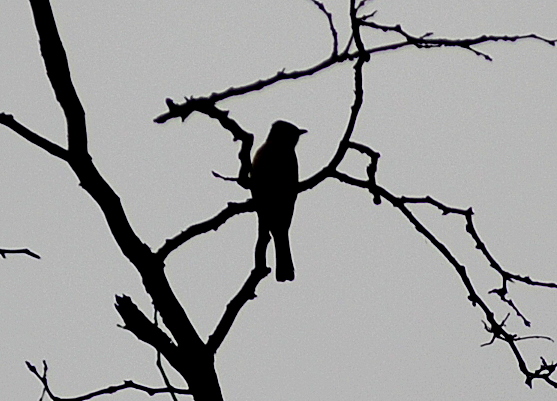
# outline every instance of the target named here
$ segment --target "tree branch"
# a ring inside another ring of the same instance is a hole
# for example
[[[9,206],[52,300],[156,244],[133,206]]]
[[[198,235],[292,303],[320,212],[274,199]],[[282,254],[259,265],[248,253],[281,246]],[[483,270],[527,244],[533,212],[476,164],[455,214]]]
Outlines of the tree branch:
[[[480,306],[488,323],[484,323],[485,328],[493,336],[491,341],[485,345],[491,344],[497,338],[507,343],[513,354],[520,370],[526,378],[526,384],[531,387],[534,379],[540,379],[557,389],[557,382],[550,378],[557,365],[553,364],[549,365],[542,359],[542,365],[534,371],[529,370],[520,350],[515,342],[532,338],[553,340],[546,336],[527,336],[521,337],[507,331],[504,327],[507,317],[500,324],[496,319],[495,314],[483,299],[477,293],[469,277],[465,266],[461,264],[445,245],[432,234],[413,214],[405,205],[421,203],[430,204],[441,210],[443,214],[457,214],[465,216],[467,220],[467,231],[476,238],[477,248],[490,255],[489,261],[494,262],[502,276],[508,277],[509,273],[505,272],[491,256],[477,235],[471,220],[473,213],[471,208],[467,210],[449,207],[428,196],[422,198],[396,197],[382,187],[376,186],[375,192],[401,211],[419,233],[423,235],[443,256],[455,269],[468,293],[468,298],[474,306]],[[369,181],[357,179],[341,172],[335,171],[331,176],[342,182],[365,189],[369,188]],[[511,300],[501,297],[509,305],[525,323],[530,324],[519,311]],[[557,287],[555,283],[539,283],[552,288]],[[535,281],[528,278],[522,282],[528,283]]]
[[[239,185],[246,189],[250,187],[249,183],[250,181],[249,176],[251,169],[251,151],[254,140],[254,136],[243,129],[240,126],[236,121],[229,117],[229,111],[219,110],[214,103],[210,104],[202,104],[196,110],[214,119],[218,120],[222,127],[229,131],[233,135],[234,141],[240,140],[242,144],[238,156],[240,163],[240,168],[237,181]]]
[[[43,386],[43,394],[46,393],[54,401],[85,401],[101,395],[113,394],[122,390],[129,389],[135,389],[146,393],[151,396],[158,394],[171,393],[186,395],[191,395],[190,391],[186,389],[181,389],[172,387],[158,388],[154,388],[135,383],[131,380],[125,380],[122,384],[109,386],[81,396],[67,398],[56,396],[50,388],[47,377],[47,373],[48,367],[45,360],[43,363],[43,372],[41,375],[35,366],[26,360],[27,367],[39,380]]]
[[[174,388],[171,384],[169,379],[165,371],[162,363],[161,352],[157,350],[156,365],[160,372],[164,382],[167,387],[167,388],[171,389],[169,393],[173,401],[178,401],[176,394],[172,389]]]
[[[181,106],[176,105],[171,99],[166,99],[166,103],[170,111],[179,113],[183,122],[191,113],[196,111],[205,114],[210,117],[219,121],[222,127],[232,133],[234,141],[240,140],[242,144],[240,151],[238,155],[240,162],[240,169],[238,177],[235,181],[245,189],[249,189],[249,174],[251,170],[251,159],[250,155],[254,139],[253,134],[249,133],[240,127],[236,121],[229,117],[229,111],[222,110],[216,107],[215,102],[205,98],[189,99],[186,98],[186,102]],[[154,121],[158,123],[162,123],[167,121],[159,115]]]
[[[57,29],[55,21],[50,4],[48,0],[30,0],[32,10],[39,39],[41,54],[43,58],[47,74],[58,101],[64,112],[67,123],[68,145],[68,150],[82,154],[87,154],[87,141],[85,113],[72,82],[67,57]]]
[[[178,351],[175,343],[154,323],[151,322],[139,309],[127,295],[116,296],[116,300],[115,307],[122,318],[124,322],[123,328],[134,334],[138,339],[150,345],[161,352],[166,356],[169,354],[174,354]]]
[[[457,39],[437,38],[429,38],[433,33],[427,33],[418,38],[405,32],[400,26],[386,26],[371,22],[362,17],[357,19],[357,26],[366,26],[385,31],[393,31],[401,34],[405,39],[399,42],[368,48],[359,49],[350,53],[350,43],[354,37],[354,30],[348,45],[339,55],[333,55],[313,66],[306,69],[287,72],[281,70],[271,77],[238,87],[231,87],[222,92],[213,92],[209,97],[188,98],[185,104],[176,104],[167,98],[168,111],[156,117],[154,121],[158,123],[163,123],[173,118],[187,118],[193,111],[191,102],[206,102],[213,104],[231,97],[244,95],[251,92],[258,91],[285,80],[292,80],[313,75],[334,65],[379,53],[391,51],[411,46],[423,49],[443,47],[459,47],[473,52],[491,61],[489,56],[474,49],[471,46],[489,42],[503,41],[508,42],[514,42],[527,39],[534,39],[555,46],[557,39],[548,39],[536,34],[514,35],[484,35],[474,38]]]
[[[68,154],[65,158],[77,176],[83,189],[88,192],[100,207],[116,242],[124,254],[136,268],[141,275],[146,292],[151,296],[154,306],[160,313],[165,325],[172,334],[177,344],[177,351],[173,358],[168,351],[165,356],[188,382],[193,394],[210,394],[216,398],[220,393],[212,356],[206,353],[205,346],[192,324],[186,312],[172,290],[164,273],[164,262],[143,243],[131,227],[119,197],[96,168],[87,150],[87,134],[85,124],[85,114],[70,77],[68,63],[63,46],[60,40],[50,5],[48,0],[30,0],[41,45],[41,51],[48,77],[66,117],[68,136]],[[134,324],[138,324],[147,331],[134,330],[134,334],[144,336],[143,340],[153,340],[154,331],[147,329],[149,321],[141,321],[139,311],[132,311],[131,300],[126,304],[125,298],[120,298],[119,307],[125,317],[128,312],[127,328],[135,328]]]
[[[379,195],[375,190],[376,186],[376,176],[380,154],[367,146],[362,144],[350,141],[348,147],[354,149],[370,158],[370,163],[366,169],[366,171],[368,178],[368,190],[373,196],[373,202],[377,205],[381,204],[381,199]]]
[[[223,315],[213,333],[208,337],[207,346],[209,352],[216,353],[231,328],[234,321],[241,309],[248,301],[256,298],[255,290],[260,281],[266,277],[271,271],[271,269],[267,267],[256,266],[251,272],[248,278],[236,296],[229,302]]]
[[[239,214],[255,211],[251,198],[246,201],[241,203],[229,202],[226,208],[210,219],[200,223],[191,226],[174,237],[166,240],[164,244],[155,254],[163,261],[169,254],[187,241],[196,236],[211,231],[215,231],[230,218]]]
[[[369,54],[362,51],[363,47],[359,31],[360,27],[358,22],[355,17],[356,10],[354,0],[351,0],[352,35],[354,37],[359,50],[359,56],[354,66],[354,98],[348,123],[343,136],[340,141],[336,151],[331,160],[324,168],[309,178],[299,183],[299,192],[313,188],[333,173],[343,159],[350,145],[350,140],[355,128],[359,112],[363,103],[364,92],[363,89],[363,65],[370,60]]]
[[[60,146],[33,132],[21,124],[11,115],[3,113],[0,113],[0,124],[1,124],[11,129],[16,133],[28,141],[46,151],[52,155],[66,161],[68,160],[68,151]]]
[[[313,4],[317,6],[325,15],[328,21],[333,40],[333,48],[332,52],[331,57],[335,57],[338,56],[338,34],[333,22],[332,15],[326,8],[323,3],[317,0],[311,0]]]
[[[557,43],[557,39],[548,39],[532,33],[521,35],[482,35],[475,38],[462,39],[430,38],[434,33],[428,32],[419,37],[411,35],[407,32],[399,25],[392,26],[379,24],[366,19],[361,21],[361,25],[386,32],[394,32],[400,34],[405,38],[407,43],[419,48],[450,47],[460,47],[482,57],[489,61],[493,61],[490,56],[473,48],[472,46],[483,43],[500,41],[509,42],[514,42],[525,39],[533,39],[541,41],[553,46]]]

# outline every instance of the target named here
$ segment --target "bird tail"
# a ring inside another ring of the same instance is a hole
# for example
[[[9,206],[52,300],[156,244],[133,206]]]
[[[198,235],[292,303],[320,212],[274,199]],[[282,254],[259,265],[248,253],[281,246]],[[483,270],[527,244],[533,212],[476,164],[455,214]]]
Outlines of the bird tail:
[[[294,270],[294,266],[292,258],[291,253],[288,235],[288,232],[286,231],[285,235],[280,235],[274,237],[276,260],[275,272],[277,281],[281,282],[294,280],[295,275]]]

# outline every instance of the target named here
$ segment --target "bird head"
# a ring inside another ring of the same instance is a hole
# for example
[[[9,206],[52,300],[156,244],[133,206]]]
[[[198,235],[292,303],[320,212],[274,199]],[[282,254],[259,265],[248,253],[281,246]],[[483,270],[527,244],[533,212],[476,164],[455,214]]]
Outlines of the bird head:
[[[271,128],[267,141],[272,143],[290,147],[295,147],[297,143],[300,136],[308,131],[304,129],[300,129],[291,123],[281,120],[277,120],[279,121],[274,122]]]

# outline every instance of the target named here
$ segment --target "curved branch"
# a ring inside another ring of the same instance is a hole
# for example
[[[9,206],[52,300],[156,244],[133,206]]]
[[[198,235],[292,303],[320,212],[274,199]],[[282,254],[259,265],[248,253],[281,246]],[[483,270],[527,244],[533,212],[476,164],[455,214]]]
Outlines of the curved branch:
[[[234,141],[240,140],[242,143],[238,157],[240,161],[240,167],[239,174],[237,179],[227,179],[236,182],[245,189],[249,189],[249,174],[251,170],[251,160],[250,155],[254,140],[254,135],[246,131],[233,119],[229,117],[229,111],[222,110],[216,107],[215,103],[205,98],[190,99],[186,99],[186,103],[181,106],[176,105],[171,99],[166,99],[166,103],[170,110],[177,112],[183,121],[192,113],[196,111],[204,114],[218,121],[222,127],[232,133]],[[167,120],[157,116],[155,122],[161,123]]]
[[[338,54],[338,34],[333,22],[332,15],[326,8],[323,3],[317,0],[311,0],[313,4],[317,6],[319,10],[323,12],[328,20],[329,26],[333,40],[333,48],[331,57],[336,57]]]
[[[246,189],[249,189],[249,176],[251,169],[251,159],[250,155],[254,140],[254,135],[246,131],[233,119],[229,117],[229,111],[220,110],[214,103],[202,104],[196,110],[218,121],[222,127],[229,131],[233,135],[234,141],[240,140],[242,143],[238,156],[240,163],[240,168],[237,181],[239,185]]]
[[[359,112],[362,106],[364,94],[363,87],[363,66],[369,59],[369,54],[360,52],[360,56],[357,60],[354,66],[354,98],[349,119],[347,126],[336,151],[329,163],[321,170],[309,178],[299,183],[299,192],[313,188],[333,173],[343,159],[350,145],[350,140],[355,128]],[[355,38],[359,38],[359,25],[355,24],[353,27],[353,34]]]

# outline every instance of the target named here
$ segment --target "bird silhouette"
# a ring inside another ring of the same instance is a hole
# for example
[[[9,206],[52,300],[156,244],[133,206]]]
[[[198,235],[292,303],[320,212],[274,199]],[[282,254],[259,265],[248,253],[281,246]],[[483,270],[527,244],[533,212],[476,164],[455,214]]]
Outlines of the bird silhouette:
[[[251,190],[258,218],[258,238],[255,253],[256,264],[266,265],[265,257],[267,246],[272,236],[274,242],[276,258],[275,273],[277,281],[290,281],[294,279],[294,266],[291,253],[289,238],[289,230],[291,223],[298,191],[298,165],[295,148],[300,136],[307,131],[285,121],[280,120],[274,122],[265,142],[257,151],[253,160],[251,176]]]

